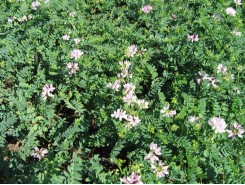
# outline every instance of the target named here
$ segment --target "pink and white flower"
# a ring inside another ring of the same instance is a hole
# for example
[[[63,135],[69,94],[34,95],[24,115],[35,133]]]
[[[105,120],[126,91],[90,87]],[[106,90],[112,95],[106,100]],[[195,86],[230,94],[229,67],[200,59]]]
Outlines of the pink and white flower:
[[[131,92],[127,93],[123,98],[123,100],[124,102],[129,104],[130,105],[136,102],[137,101],[137,97]]]
[[[229,135],[228,136],[228,137],[235,138],[235,136],[237,136],[241,138],[242,138],[242,134],[244,133],[244,130],[241,125],[236,122],[234,122],[230,127],[231,130],[226,129],[228,130],[226,130]]]
[[[136,116],[134,116],[128,115],[127,120],[130,124],[130,125],[134,127],[138,125],[139,124],[141,120]]]
[[[242,5],[241,0],[234,0],[234,3],[238,6]]]
[[[194,35],[189,35],[187,36],[187,40],[193,42],[197,42],[199,39],[197,34],[192,34]]]
[[[136,86],[135,85],[131,83],[128,83],[123,85],[124,89],[124,92],[125,94],[130,93],[134,93],[134,91],[136,88]]]
[[[241,36],[241,32],[239,32],[236,30],[235,30],[231,32],[233,35],[237,36]]]
[[[227,126],[225,120],[219,117],[214,117],[210,119],[209,119],[208,123],[212,128],[213,129],[215,130],[215,133],[223,133],[227,131],[225,130]]]
[[[67,64],[66,68],[69,69],[70,69],[69,74],[74,74],[78,71],[76,70],[79,70],[78,63],[71,63],[71,62]]]
[[[65,40],[69,40],[70,38],[70,36],[66,34],[62,36],[62,39]]]
[[[80,39],[78,38],[77,38],[73,39],[73,40],[75,44],[79,44],[80,43]]]
[[[169,174],[168,171],[169,166],[164,166],[164,164],[160,159],[158,163],[159,164],[151,164],[151,168],[155,171],[152,171],[155,173],[157,177],[163,177],[168,174]]]
[[[215,88],[219,87],[218,86],[216,83],[220,80],[216,79],[213,78],[211,81],[211,85]]]
[[[207,85],[208,86],[210,86],[210,82],[211,84],[214,88],[217,88],[218,87],[216,83],[220,80],[214,78],[214,77],[211,76],[211,77],[204,71],[200,71],[198,72],[201,77],[199,78],[197,78],[197,82],[199,85],[202,81],[207,80],[209,81]],[[224,68],[224,71],[228,70]]]
[[[159,111],[166,117],[174,117],[176,114],[176,110],[171,111],[170,109],[169,111],[170,104],[169,103],[165,103],[167,104],[163,107],[164,108]]]
[[[193,123],[199,121],[200,117],[192,116],[191,115],[188,119],[189,122]]]
[[[233,16],[237,15],[236,14],[236,10],[234,8],[230,7],[229,7],[227,8],[226,9],[226,14]]]
[[[112,117],[120,120],[121,122],[123,118],[124,119],[127,120],[128,116],[127,117],[126,111],[125,111],[121,109],[116,109],[118,110],[113,112],[115,113],[111,114]]]
[[[131,65],[131,63],[127,60],[125,61],[121,61],[120,60],[119,65],[121,65],[121,70],[128,70]]]
[[[120,178],[120,181],[125,184],[142,184],[144,183],[140,181],[141,177],[142,176],[138,175],[134,172],[131,172],[133,173],[129,176],[131,177],[126,177]]]
[[[80,50],[79,49],[75,49],[71,51],[70,58],[76,60],[80,58],[84,53]]]
[[[31,6],[33,10],[37,10],[37,6],[38,8],[40,6],[40,2],[39,1],[36,1],[32,2]]]
[[[159,160],[159,158],[157,156],[162,154],[160,150],[162,149],[156,145],[158,144],[151,143],[150,146],[150,150],[149,154],[146,155],[144,159],[145,160],[146,160],[150,159],[151,163],[155,163],[154,162]]]
[[[70,17],[74,17],[76,13],[77,12],[70,12],[69,15]]]
[[[138,50],[136,45],[133,45],[129,46],[126,50],[125,56],[126,55],[128,57],[132,57],[136,54]]]
[[[148,5],[146,7],[145,5],[142,9],[142,10],[144,13],[148,13],[152,10],[152,6]]]
[[[52,84],[46,84],[43,88],[43,90],[41,94],[41,97],[45,100],[49,97],[53,97],[54,95],[52,93],[55,89]]]
[[[108,88],[113,89],[116,91],[119,91],[119,89],[121,85],[120,84],[120,80],[117,80],[113,83],[110,82],[107,86]]]
[[[13,18],[8,18],[8,23],[11,23],[15,20]]]
[[[31,156],[33,156],[33,157],[38,159],[41,160],[48,152],[48,150],[46,149],[41,148],[40,151],[38,147],[35,147],[33,153],[32,151]]]
[[[137,102],[140,107],[140,108],[144,109],[148,109],[149,107],[148,106],[149,104],[146,100],[142,99],[140,100],[137,101]]]
[[[225,74],[227,71],[227,67],[225,66],[222,65],[224,64],[219,64],[217,67],[217,73],[220,73]]]

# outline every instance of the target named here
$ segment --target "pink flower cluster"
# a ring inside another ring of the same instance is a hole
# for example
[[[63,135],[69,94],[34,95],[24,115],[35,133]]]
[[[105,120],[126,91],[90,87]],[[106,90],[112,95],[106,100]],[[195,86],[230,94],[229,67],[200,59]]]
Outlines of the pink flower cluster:
[[[193,42],[197,42],[199,39],[197,34],[192,34],[194,35],[189,35],[187,36],[187,40]]]
[[[70,69],[69,74],[74,74],[79,70],[78,63],[71,63],[71,62],[67,64],[66,68],[69,69]]]
[[[168,166],[164,166],[164,163],[160,160],[159,160],[158,156],[162,154],[160,150],[162,149],[156,145],[158,144],[151,143],[150,146],[150,153],[146,156],[145,156],[144,160],[146,160],[150,159],[151,163],[151,168],[152,168],[154,173],[155,173],[157,177],[163,177],[168,174]]]
[[[123,100],[124,102],[129,104],[129,105],[133,104],[137,104],[141,109],[147,109],[148,107],[148,102],[143,99],[139,100],[136,96],[134,92],[136,88],[136,87],[134,84],[130,83],[126,83],[125,80],[126,77],[132,78],[132,74],[129,74],[129,69],[131,65],[131,63],[130,62],[126,60],[127,61],[120,61],[119,64],[121,67],[121,72],[117,75],[119,79],[118,79],[113,83],[108,83],[107,87],[116,91],[118,91],[122,84],[123,86],[123,93],[124,95]],[[130,129],[131,128],[137,126],[140,122],[141,121],[138,116],[132,115],[127,115],[126,111],[125,111],[121,109],[117,109],[117,110],[112,113],[114,114],[111,114],[112,117],[120,120],[121,121],[124,119],[126,122],[125,126]]]
[[[237,15],[236,14],[236,10],[234,8],[230,7],[229,7],[227,8],[226,9],[226,14],[233,16]]]
[[[145,5],[142,9],[142,10],[144,13],[148,13],[152,10],[152,6],[148,5],[146,7]]]
[[[110,83],[112,82],[108,83],[107,87],[111,89],[114,89],[115,91],[119,91],[119,89],[121,85],[120,84],[120,80],[116,80],[114,83]]]
[[[198,128],[202,127],[202,123],[199,122],[200,118],[200,117],[193,116],[189,116],[188,120],[190,123],[194,123]]]
[[[70,12],[69,15],[71,17],[75,17],[76,12]]]
[[[160,159],[159,162],[155,164],[151,164],[151,169],[152,167],[153,171],[156,175],[156,176],[162,178],[160,177],[165,177],[165,175],[169,174],[168,171],[169,166],[164,166],[164,164]]]
[[[142,184],[144,183],[140,181],[141,177],[142,176],[138,175],[134,172],[132,172],[132,174],[128,177],[126,177],[120,178],[120,181],[125,184]]]
[[[227,130],[225,130],[227,126],[225,120],[219,117],[214,117],[210,119],[209,119],[208,123],[215,131],[215,133],[223,133]]]
[[[225,66],[222,65],[224,64],[219,64],[217,67],[217,73],[219,73],[226,74],[227,70],[227,67]]]
[[[39,1],[36,1],[32,2],[31,6],[33,10],[37,10],[37,6],[38,8],[40,6],[40,2]]]
[[[200,117],[192,116],[190,116],[188,120],[188,121],[192,123],[196,122],[200,120]]]
[[[69,62],[66,67],[66,68],[70,70],[69,73],[70,74],[74,74],[79,70],[78,63],[75,63]],[[71,51],[70,58],[76,60],[77,60],[84,54],[81,50],[77,49],[75,49]],[[62,39],[67,41],[70,40],[70,35],[67,34],[66,34],[62,36]],[[78,38],[74,38],[73,40],[76,45],[80,42],[80,39]],[[70,31],[69,31],[69,34],[72,32]]]
[[[135,91],[136,87],[134,84],[130,83],[127,83],[123,85],[123,93],[124,95],[123,100],[124,102],[130,104],[128,105],[136,104],[142,109],[147,109],[149,104],[146,100],[137,98],[134,91]],[[120,61],[119,64],[121,67],[121,72],[118,74],[117,75],[119,79],[118,79],[113,83],[108,83],[107,87],[116,91],[119,91],[120,86],[121,88],[121,83],[124,83],[125,81],[124,79],[127,77],[131,78],[132,76],[133,75],[128,73],[130,72],[128,72],[131,65],[131,63],[130,62],[126,60],[127,61]]]
[[[38,10],[37,9],[40,5],[41,3],[37,0],[35,2],[34,0],[31,4],[31,8],[34,10]],[[44,0],[44,2],[45,4],[49,2],[49,0]]]
[[[151,143],[150,146],[150,151],[148,155],[146,156],[145,156],[144,160],[146,160],[150,159],[151,163],[154,163],[155,161],[159,161],[159,159],[160,158],[156,157],[162,154],[161,152],[161,148],[156,145],[158,144]]]
[[[241,125],[236,122],[235,122],[230,126],[230,130],[228,129],[226,130],[228,134],[228,137],[235,138],[235,136],[237,136],[241,138],[242,138],[242,134],[244,133],[244,130]]]
[[[44,148],[39,149],[38,147],[35,147],[34,151],[31,153],[31,156],[40,160],[48,153],[48,150],[46,149],[42,149]]]
[[[84,54],[81,50],[77,49],[75,49],[71,51],[70,58],[76,60],[77,60]]]
[[[241,32],[240,32],[236,30],[235,30],[231,32],[233,35],[237,36],[241,36]]]
[[[131,66],[131,63],[130,62],[126,60],[127,61],[120,61],[119,64],[121,67],[121,74],[120,72],[117,76],[119,77],[117,78],[123,79],[127,77],[127,76],[132,77],[132,74],[129,74],[128,69],[129,71],[129,67]]]
[[[208,84],[209,87],[211,82],[211,85],[215,88],[217,88],[218,87],[216,83],[218,82],[218,80],[211,76],[211,77],[204,71],[200,71],[197,73],[201,76],[198,78],[197,77],[197,82],[199,85],[202,81],[206,80],[209,81]]]
[[[110,82],[107,86],[108,88],[113,89],[117,91],[119,91],[120,86],[121,88],[121,83],[123,83],[125,78],[129,76],[131,78],[132,78],[132,74],[129,74],[128,69],[129,71],[129,66],[130,68],[131,64],[130,62],[126,60],[127,61],[120,61],[119,64],[121,67],[121,72],[117,74],[117,77],[120,78],[113,83]]]
[[[241,0],[234,0],[235,4],[238,6],[242,5]]]
[[[80,39],[78,38],[77,38],[73,39],[73,40],[76,45],[80,43]]]
[[[70,35],[66,34],[62,36],[63,41],[64,40],[68,40],[66,41],[70,40]],[[80,43],[80,39],[78,38],[74,38],[73,40],[76,45]]]
[[[27,15],[29,16],[25,15],[19,18],[14,17],[16,16],[10,17],[8,19],[8,23],[12,23],[17,20],[18,22],[22,22],[30,20],[32,17],[32,15]]]
[[[127,115],[126,111],[125,111],[121,109],[117,109],[117,111],[114,111],[113,114],[111,114],[112,117],[120,120],[121,122],[123,119],[127,121],[127,124],[126,124],[128,128],[131,128],[137,126],[140,122],[141,121],[137,116]]]
[[[133,45],[129,46],[126,50],[125,56],[126,55],[128,57],[132,57],[136,54],[138,50],[136,45]]]
[[[55,89],[52,84],[46,84],[43,88],[43,90],[41,94],[41,97],[45,100],[49,97],[53,97],[54,95],[52,93]]]
[[[136,95],[135,94],[135,88],[136,88],[134,84],[128,83],[123,85],[124,89],[123,91],[125,95],[123,98],[123,100],[124,102],[130,104],[128,105],[134,104],[134,103],[139,105],[139,107],[143,109],[147,109],[148,107],[148,102],[143,99],[142,100],[138,100]]]
[[[171,111],[170,109],[169,111],[170,105],[168,102],[164,107],[162,107],[164,108],[159,111],[166,117],[174,117],[176,114],[176,110]]]
[[[125,111],[121,109],[116,109],[118,110],[113,112],[115,113],[111,114],[112,117],[120,120],[121,122],[122,120],[123,119],[127,120],[127,116],[126,111]]]
[[[230,129],[226,129],[227,126],[225,120],[219,117],[214,117],[208,120],[210,121],[208,121],[209,125],[215,130],[215,133],[223,133],[227,132],[228,133],[228,137],[235,138],[235,136],[237,136],[241,138],[242,138],[242,134],[244,133],[244,130],[241,125],[236,122],[233,123],[230,127]]]
[[[69,40],[70,38],[70,36],[66,34],[62,36],[62,39],[65,40]]]

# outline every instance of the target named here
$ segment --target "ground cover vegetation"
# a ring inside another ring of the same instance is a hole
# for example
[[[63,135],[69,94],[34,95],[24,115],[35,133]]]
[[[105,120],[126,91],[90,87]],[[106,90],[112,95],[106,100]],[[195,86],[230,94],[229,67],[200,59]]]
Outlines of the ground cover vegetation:
[[[0,7],[0,177],[0,183],[176,183],[245,183],[245,143],[243,138],[245,123],[245,79],[244,70],[245,66],[244,7],[245,2],[236,0],[53,0],[1,0]]]

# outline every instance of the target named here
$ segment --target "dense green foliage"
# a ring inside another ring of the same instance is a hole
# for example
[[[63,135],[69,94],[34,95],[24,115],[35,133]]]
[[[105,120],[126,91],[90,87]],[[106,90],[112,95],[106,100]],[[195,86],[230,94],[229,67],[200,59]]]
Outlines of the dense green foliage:
[[[228,130],[235,121],[245,128],[245,47],[244,10],[245,2],[241,5],[236,5],[233,0],[148,0],[144,1],[126,0],[50,0],[46,2],[42,0],[36,10],[32,8],[32,0],[1,0],[0,7],[0,173],[0,183],[120,183],[120,178],[127,177],[133,172],[140,174],[142,183],[245,183],[245,144],[244,139],[236,136],[233,140],[227,133],[215,133],[208,121],[213,117],[219,117],[225,120]],[[135,94],[138,99],[143,99],[149,102],[149,108],[145,109],[125,103],[122,88],[118,91],[108,88],[108,84],[117,80],[117,74],[122,71],[118,61],[126,61],[132,63],[128,71],[133,75],[124,80],[128,83],[136,84]],[[157,177],[153,171],[149,160],[143,160],[149,152],[151,143],[157,144],[162,154],[158,156],[168,168],[169,174],[163,177]],[[130,128],[121,121],[112,117],[113,112],[120,108],[137,117],[141,120],[137,126]],[[84,54],[76,60],[80,69],[74,74],[70,74],[66,64],[73,61],[71,53],[73,49],[80,49]],[[44,100],[41,94],[46,83],[54,86],[53,96]],[[176,110],[176,116],[165,117],[161,111],[168,101],[171,110]],[[36,147],[49,151],[40,160],[32,155]],[[127,48],[135,44],[139,51],[132,58],[127,55]],[[200,40],[191,42],[186,37],[193,34],[198,34]],[[226,13],[227,7],[233,7],[236,11],[235,17]],[[219,64],[227,67],[227,71],[223,73],[216,71]],[[148,13],[144,13],[141,8],[150,4],[153,9]],[[198,124],[189,120],[190,116],[199,116]],[[199,83],[201,71],[209,75]],[[80,43],[74,44],[73,38],[80,38]],[[234,34],[234,30],[241,32],[241,36]],[[67,34],[71,37],[66,40],[62,37]],[[214,85],[208,79],[217,79]]]

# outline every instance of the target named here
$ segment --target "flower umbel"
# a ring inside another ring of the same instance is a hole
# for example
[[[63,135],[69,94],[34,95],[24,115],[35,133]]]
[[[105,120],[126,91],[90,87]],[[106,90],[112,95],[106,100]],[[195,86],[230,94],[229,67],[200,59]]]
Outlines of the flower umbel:
[[[188,120],[189,122],[193,123],[199,121],[200,117],[192,116],[190,116]]]
[[[163,177],[168,174],[169,174],[168,171],[169,166],[164,166],[164,164],[160,159],[158,163],[159,164],[151,164],[151,168],[152,168],[154,173],[155,173],[157,177]]]
[[[110,83],[112,82],[108,83],[107,87],[111,89],[114,89],[115,91],[119,91],[120,85],[120,80],[116,80],[114,83]]]
[[[225,132],[225,128],[227,127],[225,120],[219,117],[212,117],[214,118],[209,119],[208,123],[212,128],[213,129],[215,130],[215,133],[223,133]]]
[[[192,34],[194,35],[189,35],[187,36],[187,40],[193,42],[197,42],[199,39],[197,34]]]
[[[139,100],[137,102],[141,109],[148,109],[149,107],[148,108],[149,103],[143,99]]]
[[[62,36],[62,39],[65,40],[69,40],[70,38],[70,36],[66,34]]]
[[[164,108],[159,111],[166,117],[174,117],[172,116],[176,115],[176,110],[171,111],[170,109],[169,111],[170,104],[168,103],[163,107]]]
[[[52,93],[55,89],[52,84],[46,84],[43,88],[43,90],[41,94],[41,97],[45,100],[49,97],[53,97],[54,95]]]
[[[242,134],[244,133],[244,130],[241,125],[240,125],[236,122],[234,122],[230,127],[231,130],[226,129],[228,130],[226,130],[229,135],[228,136],[228,137],[235,138],[235,136],[237,136],[241,138],[242,138]]]
[[[236,30],[235,30],[231,32],[233,35],[237,36],[241,36],[241,32],[240,32]]]
[[[114,111],[114,113],[110,115],[113,117],[120,120],[121,121],[123,119],[127,120],[127,115],[125,111],[121,109],[117,109],[117,111]]]
[[[32,155],[33,157],[38,159],[41,160],[45,155],[46,153],[47,155],[48,151],[47,149],[42,149],[44,148],[39,149],[38,147],[35,147],[34,152],[31,153],[31,157]]]
[[[39,1],[36,1],[32,2],[31,6],[33,10],[37,10],[37,6],[38,8],[40,6],[40,2]]]
[[[75,43],[76,44],[80,43],[80,39],[78,38],[74,38],[76,39],[73,39]]]
[[[148,5],[146,7],[145,5],[142,9],[142,10],[144,13],[148,13],[152,10],[152,6]]]
[[[126,55],[128,57],[132,57],[136,54],[138,50],[136,45],[133,45],[129,46],[126,50],[125,56]]]
[[[226,9],[226,14],[233,16],[237,15],[236,14],[236,10],[234,8],[230,7],[229,7],[227,8]]]
[[[84,53],[80,50],[79,49],[75,49],[71,51],[71,53],[70,58],[76,60],[80,58]]]
[[[162,149],[159,147],[157,147],[157,144],[151,143],[150,146],[150,150],[149,154],[145,156],[144,160],[146,160],[150,159],[151,163],[155,163],[154,162],[159,160],[160,159],[156,156],[158,156],[162,154],[160,150]]]
[[[79,70],[78,63],[71,63],[71,62],[67,64],[66,68],[69,69],[70,69],[69,74],[74,74],[78,71],[76,70]]]
[[[128,115],[127,120],[130,124],[130,125],[134,127],[138,125],[139,124],[141,120],[136,116],[134,116]]]
[[[144,183],[140,181],[141,177],[142,176],[137,175],[135,172],[131,172],[133,173],[128,177],[126,177],[120,178],[120,180],[121,182],[127,184],[142,184]]]
[[[217,73],[220,73],[225,74],[227,71],[227,67],[225,66],[222,65],[224,64],[219,64],[217,67]]]
[[[234,3],[238,6],[242,5],[241,0],[234,0]]]

